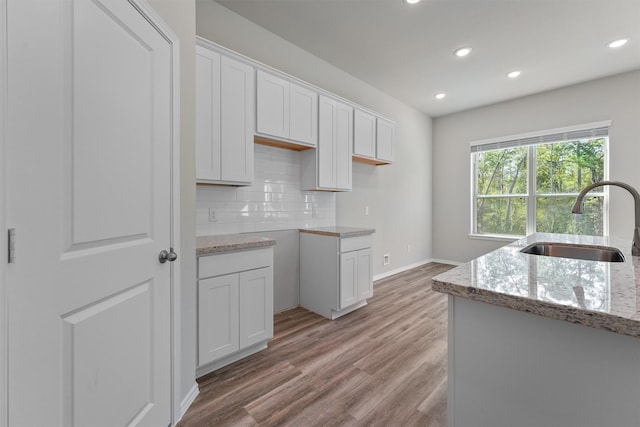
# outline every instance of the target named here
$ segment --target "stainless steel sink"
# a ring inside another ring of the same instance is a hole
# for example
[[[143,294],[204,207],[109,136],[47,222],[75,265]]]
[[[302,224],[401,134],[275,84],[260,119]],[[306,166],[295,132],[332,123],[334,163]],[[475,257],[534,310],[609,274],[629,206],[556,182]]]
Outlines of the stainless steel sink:
[[[520,252],[528,254],[557,257],[598,261],[615,262],[624,262],[624,257],[619,249],[611,247],[582,245],[558,243],[537,242],[524,248]]]

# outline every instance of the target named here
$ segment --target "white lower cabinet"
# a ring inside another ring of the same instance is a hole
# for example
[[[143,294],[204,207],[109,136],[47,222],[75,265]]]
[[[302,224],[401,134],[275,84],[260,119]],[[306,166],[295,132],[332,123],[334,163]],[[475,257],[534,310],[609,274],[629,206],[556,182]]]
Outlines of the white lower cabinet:
[[[199,366],[236,352],[239,350],[239,274],[231,274],[223,276],[211,278],[199,281],[198,309],[199,313]]]
[[[367,299],[373,296],[373,277],[371,257],[372,235],[345,238],[301,232],[300,237],[300,305],[325,317],[335,319],[365,305]]]
[[[240,347],[244,348],[267,340],[273,337],[273,267],[266,267],[260,269],[243,272],[239,274],[239,283],[240,287],[239,298],[240,304],[239,331]]]
[[[198,366],[197,375],[200,376],[261,350],[266,348],[267,340],[273,337],[273,248],[201,256],[198,263],[199,272],[198,293]]]
[[[373,274],[372,257],[372,250],[370,248],[357,251],[358,263],[358,273],[357,277],[358,281],[358,294],[360,300],[369,298],[373,296],[373,282],[372,278]]]

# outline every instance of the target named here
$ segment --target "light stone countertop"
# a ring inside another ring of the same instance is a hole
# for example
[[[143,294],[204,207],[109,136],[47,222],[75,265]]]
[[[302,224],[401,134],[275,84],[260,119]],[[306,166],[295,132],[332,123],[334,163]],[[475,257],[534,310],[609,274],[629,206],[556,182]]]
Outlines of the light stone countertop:
[[[611,237],[584,236],[542,233],[536,233],[434,277],[432,287],[436,291],[464,298],[531,313],[541,316],[606,330],[640,338],[640,257],[631,256],[631,242],[627,240]],[[615,247],[623,252],[625,262],[604,262],[533,255],[521,253],[521,249],[535,242],[553,242]]]
[[[258,248],[275,245],[276,241],[273,239],[253,235],[241,234],[231,234],[227,235],[200,236],[196,238],[196,256],[201,256],[227,252]]]
[[[299,229],[300,232],[330,236],[342,238],[346,238],[362,236],[369,235],[375,233],[375,229],[361,228],[352,227],[336,226],[330,226],[326,227],[306,228]]]

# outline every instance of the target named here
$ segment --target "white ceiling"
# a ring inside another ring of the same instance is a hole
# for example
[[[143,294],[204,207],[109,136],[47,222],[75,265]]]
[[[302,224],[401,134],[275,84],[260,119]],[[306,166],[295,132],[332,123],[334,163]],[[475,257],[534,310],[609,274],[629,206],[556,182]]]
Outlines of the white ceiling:
[[[423,0],[415,5],[407,5],[401,0],[217,0],[219,3],[331,64],[434,117],[640,68],[640,0]],[[620,37],[631,37],[630,42],[624,47],[614,50],[607,47],[607,43]],[[466,59],[453,56],[454,49],[470,45],[474,50]],[[515,69],[522,69],[522,76],[512,80],[505,77],[506,73]],[[433,98],[439,91],[448,95],[441,102]]]

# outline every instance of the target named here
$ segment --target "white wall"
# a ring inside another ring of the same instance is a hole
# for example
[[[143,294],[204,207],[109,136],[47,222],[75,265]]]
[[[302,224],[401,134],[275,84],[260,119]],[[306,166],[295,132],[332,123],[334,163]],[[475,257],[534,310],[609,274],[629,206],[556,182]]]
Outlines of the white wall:
[[[503,245],[504,242],[470,239],[470,162],[469,141],[497,137],[612,119],[610,132],[609,179],[626,182],[640,190],[640,70],[493,105],[434,119],[434,141],[433,246],[434,258],[456,261],[467,261]],[[613,187],[610,191],[610,234],[631,240],[634,222],[632,197],[624,190]]]
[[[211,0],[197,0],[196,26],[198,35],[383,114],[397,122],[396,147],[396,159],[392,165],[377,167],[354,163],[353,191],[349,193],[339,193],[336,197],[336,216],[338,225],[372,227],[377,230],[374,239],[374,276],[431,258],[431,119],[423,114],[243,18]],[[391,263],[387,266],[382,265],[383,253],[391,253]],[[370,216],[364,216],[364,206],[370,206]],[[407,244],[411,244],[411,253],[407,252]]]
[[[182,400],[189,392],[195,383],[196,346],[195,342],[196,330],[195,310],[196,290],[195,242],[195,72],[195,0],[148,0],[151,5],[172,29],[180,39],[180,80],[181,162],[181,195],[180,199],[181,209],[181,246],[180,250],[181,274],[179,281],[181,308],[181,361],[181,381],[178,400]]]

